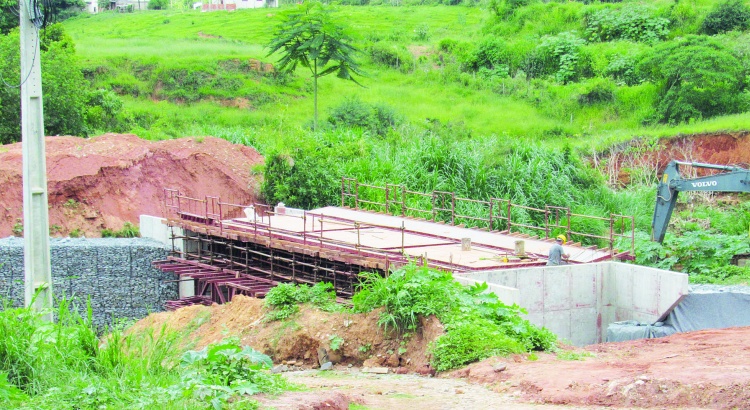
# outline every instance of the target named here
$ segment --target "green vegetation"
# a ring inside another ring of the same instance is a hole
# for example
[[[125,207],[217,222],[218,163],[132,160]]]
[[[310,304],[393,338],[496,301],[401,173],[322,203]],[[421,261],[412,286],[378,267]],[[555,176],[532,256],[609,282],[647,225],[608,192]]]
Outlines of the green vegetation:
[[[588,357],[593,357],[594,355],[593,353],[585,351],[578,352],[576,351],[558,349],[555,353],[558,360],[571,361],[581,361]]]
[[[22,237],[23,235],[24,230],[23,221],[21,218],[17,218],[16,223],[13,225],[12,230],[13,235],[18,237]]]
[[[84,15],[64,21],[63,29],[50,27],[42,40],[45,81],[45,116],[48,134],[94,135],[106,131],[132,132],[144,138],[161,139],[192,135],[212,135],[256,148],[267,158],[262,193],[267,202],[307,208],[338,203],[341,175],[372,184],[399,183],[417,191],[446,190],[471,199],[505,198],[529,207],[570,206],[574,213],[607,217],[610,213],[636,215],[636,229],[645,235],[649,231],[656,171],[635,166],[627,169],[633,184],[613,191],[617,175],[604,175],[610,168],[606,158],[636,137],[651,150],[659,150],[659,138],[706,132],[750,130],[748,77],[750,62],[747,4],[739,0],[641,1],[628,0],[617,2],[514,0],[459,1],[413,0],[386,5],[379,1],[346,1],[332,7],[345,29],[332,31],[348,40],[346,65],[365,72],[359,88],[328,76],[312,79],[284,56],[280,34],[297,32],[288,16],[302,17],[300,9],[240,10],[234,13],[201,13],[189,10],[185,2],[153,2],[157,11]],[[0,141],[18,140],[18,110],[11,103],[0,106]],[[17,38],[12,31],[1,43],[3,78],[17,78]],[[737,234],[712,225],[705,234],[724,233],[735,248],[747,242],[748,218],[739,218]],[[642,262],[657,266],[671,264],[646,248]],[[671,267],[702,276],[693,263],[675,263]],[[726,258],[706,253],[709,266],[726,266]],[[587,228],[599,233],[609,227],[593,222]],[[698,200],[687,198],[677,206],[691,208]],[[9,88],[0,100],[18,101]],[[534,221],[539,215],[521,213],[520,220]],[[677,245],[675,258],[690,258]],[[323,119],[317,124],[315,112],[318,104]],[[322,19],[306,28],[323,28]],[[674,228],[666,240],[681,233]],[[730,206],[722,214],[734,214]]]
[[[342,346],[345,340],[337,335],[331,335],[330,337],[329,335],[329,340],[330,344],[329,345],[332,351],[338,351]]]
[[[418,266],[412,263],[392,272],[386,278],[375,274],[366,275],[361,289],[352,299],[354,311],[364,312],[384,307],[378,322],[386,331],[413,332],[419,325],[419,318],[434,315],[445,325],[446,334],[437,339],[429,348],[433,356],[432,365],[438,371],[448,370],[495,355],[504,355],[535,350],[548,350],[554,346],[555,336],[545,328],[539,329],[519,315],[526,312],[517,306],[508,306],[499,301],[496,295],[484,293],[488,285],[465,287],[455,282],[449,273]]]
[[[286,319],[299,311],[299,304],[309,303],[319,309],[330,312],[341,310],[343,308],[336,303],[336,297],[333,285],[329,283],[319,282],[313,286],[303,285],[295,285],[290,283],[277,285],[269,291],[264,300],[265,307],[269,310],[266,314],[265,319],[269,321]]]
[[[332,10],[316,2],[306,2],[284,13],[281,21],[274,32],[271,40],[268,45],[269,56],[279,51],[281,56],[278,63],[278,70],[283,73],[293,74],[298,64],[310,70],[313,80],[314,111],[313,124],[313,130],[317,130],[318,120],[318,79],[333,73],[339,78],[356,82],[353,77],[354,74],[362,75],[354,58],[357,49],[350,44],[351,40],[343,33],[343,29],[331,15]]]
[[[319,78],[322,112],[353,96],[368,104],[388,104],[406,121],[421,127],[426,117],[445,122],[461,122],[476,135],[505,135],[558,143],[561,138],[578,145],[596,147],[642,135],[674,135],[681,131],[652,125],[660,98],[651,81],[636,70],[642,60],[649,58],[657,47],[688,34],[702,34],[701,25],[717,2],[676,3],[669,1],[598,4],[530,1],[513,3],[512,12],[499,15],[496,7],[435,6],[431,7],[338,6],[338,20],[347,22],[353,46],[364,52],[354,57],[368,75],[360,81],[366,88],[353,88],[329,78]],[[299,129],[310,122],[314,106],[313,82],[291,74],[283,74],[270,67],[281,55],[265,56],[285,11],[276,14],[261,10],[240,10],[235,13],[201,13],[186,11],[159,11],[117,15],[105,13],[65,21],[66,29],[75,40],[83,69],[94,88],[117,92],[124,101],[119,127],[149,138],[169,138],[182,135],[216,135],[236,127],[261,151],[292,146]],[[733,31],[713,36],[730,52],[745,60],[746,33]],[[748,128],[748,120],[737,116],[719,127],[696,118],[695,131]],[[159,100],[184,106],[175,122]],[[595,84],[605,85],[606,93],[590,93]],[[208,109],[222,113],[219,120],[208,115]],[[234,104],[236,98],[246,99],[250,104]],[[702,116],[727,115],[731,110]],[[743,95],[744,83],[735,92]]]
[[[101,236],[104,238],[110,237],[115,238],[132,238],[141,236],[140,235],[139,227],[127,221],[121,229],[116,231],[111,229],[103,229],[101,232]]]
[[[91,306],[84,307],[85,316],[79,315],[75,305],[63,299],[56,310],[56,323],[45,322],[40,315],[25,308],[13,308],[6,304],[0,311],[0,396],[5,408],[32,409],[79,408],[85,409],[102,408],[256,408],[257,404],[248,396],[260,392],[276,393],[292,387],[279,376],[268,373],[270,358],[248,348],[239,347],[236,340],[227,340],[199,351],[187,351],[181,344],[183,334],[164,330],[125,335],[120,328],[110,329],[107,337],[101,341],[91,323]]]
[[[279,394],[291,386],[279,375],[272,374],[268,372],[272,365],[271,358],[246,346],[242,348],[239,344],[239,340],[230,338],[216,344],[212,344],[198,351],[188,351],[182,356],[181,365],[184,370],[179,384],[169,387],[172,391],[185,397],[190,397],[203,401],[209,401],[213,408],[220,408],[232,398],[231,406],[237,408],[256,408],[257,404],[246,396],[261,393]]]

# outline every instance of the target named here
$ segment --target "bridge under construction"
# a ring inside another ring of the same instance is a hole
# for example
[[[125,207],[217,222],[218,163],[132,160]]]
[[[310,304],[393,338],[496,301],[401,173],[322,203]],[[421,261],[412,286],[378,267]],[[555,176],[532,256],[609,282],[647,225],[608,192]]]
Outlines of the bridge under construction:
[[[632,216],[612,215],[606,218],[573,214],[569,208],[550,206],[540,209],[513,204],[508,200],[493,198],[487,201],[461,198],[450,192],[436,191],[429,193],[410,191],[400,185],[377,186],[360,183],[354,179],[342,178],[340,206],[306,210],[260,204],[232,204],[210,196],[195,198],[172,189],[165,189],[165,223],[172,229],[172,253],[167,259],[154,262],[154,266],[165,272],[173,272],[183,281],[194,285],[192,295],[168,302],[167,308],[172,309],[191,304],[225,303],[238,293],[262,298],[271,287],[284,282],[311,284],[323,281],[333,285],[338,297],[348,299],[356,290],[361,272],[377,272],[385,276],[392,269],[410,262],[450,271],[456,275],[505,269],[544,266],[555,234],[563,233],[574,241],[565,245],[570,264],[586,264],[615,259],[631,259],[634,240],[634,222]],[[600,232],[578,232],[573,226],[590,226],[594,224],[603,227]],[[580,242],[599,243],[605,246],[582,246]],[[628,248],[623,251],[616,249],[615,244]],[[529,223],[530,218],[542,223]]]

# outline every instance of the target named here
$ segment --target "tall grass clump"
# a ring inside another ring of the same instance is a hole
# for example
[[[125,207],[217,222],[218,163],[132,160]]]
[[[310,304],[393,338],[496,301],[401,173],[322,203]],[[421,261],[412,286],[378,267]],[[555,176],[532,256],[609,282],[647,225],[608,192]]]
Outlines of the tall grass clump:
[[[433,355],[432,364],[437,371],[446,371],[479,360],[496,355],[551,349],[556,341],[554,334],[544,328],[537,328],[521,316],[525,311],[516,305],[510,306],[504,304],[492,293],[485,293],[487,284],[465,287],[454,281],[450,273],[410,263],[384,277],[376,274],[364,274],[364,281],[352,300],[354,311],[367,312],[377,308],[384,308],[377,323],[386,330],[402,333],[415,331],[420,325],[420,318],[436,316],[445,327],[445,334],[433,342],[429,349]]]
[[[42,320],[42,314],[27,308],[13,308],[6,302],[0,311],[0,400],[5,408],[42,409],[77,408],[83,409],[106,408],[218,408],[238,402],[251,407],[255,405],[247,396],[260,391],[276,392],[289,386],[275,375],[258,375],[258,371],[267,373],[267,356],[262,365],[254,364],[259,354],[228,342],[209,352],[203,361],[203,352],[192,352],[192,363],[186,363],[182,355],[189,347],[183,340],[184,335],[165,327],[126,334],[121,326],[116,326],[100,337],[91,320],[91,306],[79,307],[73,301],[62,299],[54,311],[56,322]],[[218,383],[231,370],[236,382]],[[196,370],[197,365],[205,368]]]

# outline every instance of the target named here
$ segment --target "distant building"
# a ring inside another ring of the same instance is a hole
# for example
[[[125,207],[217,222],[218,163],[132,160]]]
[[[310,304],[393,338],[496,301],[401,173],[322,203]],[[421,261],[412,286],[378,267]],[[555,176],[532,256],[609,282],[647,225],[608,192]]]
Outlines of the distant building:
[[[278,0],[210,0],[201,4],[201,11],[212,11],[223,10],[232,11],[238,9],[249,9],[269,7],[278,7],[279,3]]]
[[[196,2],[192,4],[193,9],[200,9],[204,11],[226,10],[231,11],[238,9],[248,9],[268,7],[279,7],[279,0],[209,0],[205,2]],[[118,10],[122,12],[128,12],[138,10],[147,10],[149,0],[109,0],[109,3],[105,10]],[[99,5],[97,0],[85,0],[87,13],[95,14],[101,12]]]
[[[149,0],[109,0],[107,7],[103,9],[99,9],[99,2],[96,0],[85,0],[86,8],[85,6],[86,11],[92,14],[96,14],[105,10],[118,10],[122,12],[129,12],[137,10],[147,10]]]
[[[86,6],[86,11],[92,14],[95,14],[99,12],[98,7],[98,2],[95,0],[88,0],[85,2]]]

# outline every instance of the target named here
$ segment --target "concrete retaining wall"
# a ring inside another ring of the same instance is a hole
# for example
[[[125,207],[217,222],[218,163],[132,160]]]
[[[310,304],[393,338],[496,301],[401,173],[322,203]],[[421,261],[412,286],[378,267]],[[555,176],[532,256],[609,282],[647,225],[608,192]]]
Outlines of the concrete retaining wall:
[[[643,322],[654,322],[660,319],[688,293],[688,278],[686,274],[615,262],[603,262],[592,264],[493,271],[462,275],[461,282],[467,284],[486,282],[490,285],[497,285],[518,290],[517,295],[505,288],[495,294],[507,304],[516,303],[528,311],[528,319],[534,324],[546,327],[560,337],[576,345],[584,345],[602,342],[606,335],[607,326],[615,321],[636,320]]]
[[[68,238],[50,240],[53,289],[55,297],[77,297],[83,306],[87,298],[91,298],[94,324],[99,327],[110,324],[113,319],[141,318],[155,311],[162,311],[165,301],[178,298],[178,283],[165,281],[177,279],[175,275],[164,273],[150,266],[152,261],[163,259],[167,256],[168,248],[162,243],[147,238],[119,239],[101,239]],[[0,239],[0,297],[11,301],[14,306],[22,306],[24,302],[24,282],[23,239],[19,238]]]

